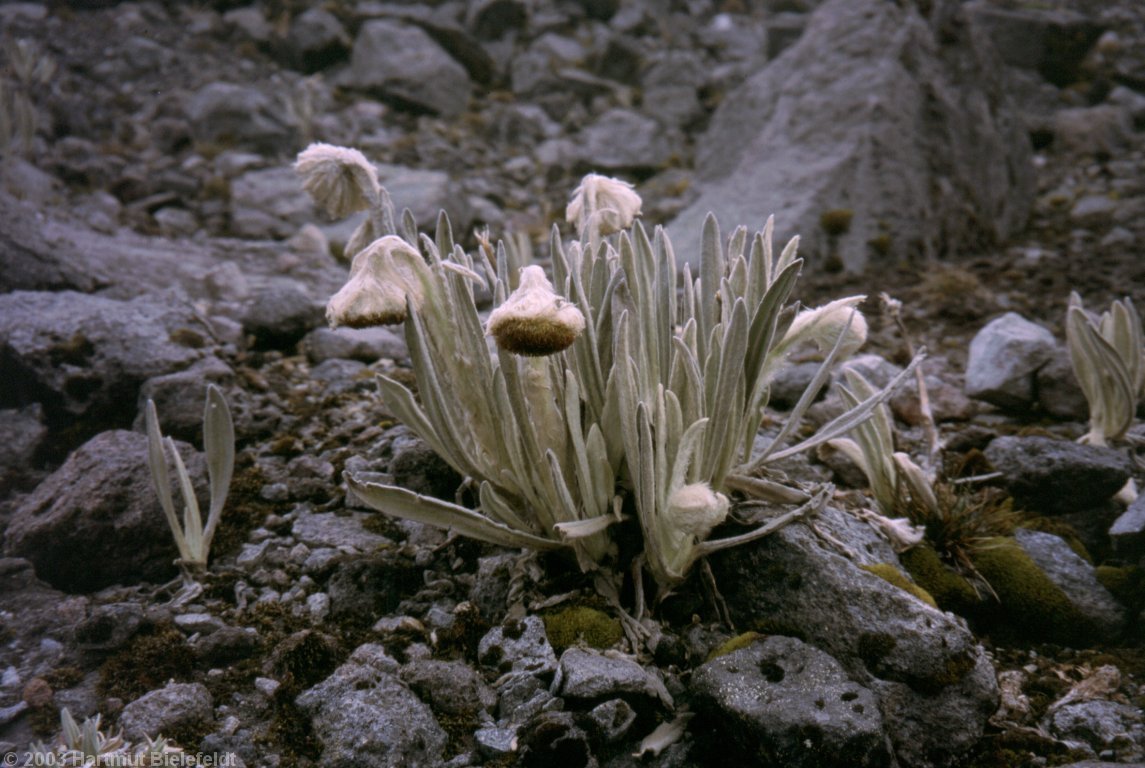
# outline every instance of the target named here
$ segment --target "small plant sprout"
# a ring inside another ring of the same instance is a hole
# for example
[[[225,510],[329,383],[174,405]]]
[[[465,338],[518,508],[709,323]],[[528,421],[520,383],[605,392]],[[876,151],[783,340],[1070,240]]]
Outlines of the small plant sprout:
[[[809,492],[767,478],[769,463],[843,435],[867,418],[914,367],[800,443],[788,445],[801,417],[830,376],[831,366],[863,342],[867,326],[855,309],[861,296],[800,313],[787,303],[801,267],[794,239],[777,256],[772,249],[773,221],[751,237],[740,227],[725,242],[713,215],[704,222],[698,272],[678,267],[671,243],[661,227],[649,233],[635,217],[642,202],[628,184],[590,174],[580,185],[567,212],[581,238],[566,246],[555,228],[550,238],[551,281],[538,265],[523,268],[517,290],[508,288],[515,263],[509,246],[484,240],[475,257],[454,243],[448,218],[442,213],[434,238],[412,232],[412,218],[403,213],[403,241],[417,245],[425,265],[414,284],[386,264],[374,283],[407,286],[405,333],[419,396],[392,378],[379,377],[384,405],[477,489],[475,509],[346,473],[347,486],[365,503],[386,514],[423,522],[502,546],[572,551],[584,571],[595,570],[601,594],[616,603],[621,574],[627,572],[613,538],[617,524],[632,524],[643,540],[642,563],[664,597],[705,555],[765,536],[785,523],[818,510],[831,495],[829,485]],[[823,366],[781,432],[761,451],[753,452],[772,378],[799,344],[818,343],[825,353]],[[744,533],[720,538],[713,535],[730,511],[732,489],[788,506],[780,513]],[[474,299],[475,282],[492,295],[494,309],[483,324]],[[638,624],[625,623],[631,640]]]
[[[81,725],[76,722],[69,709],[65,707],[60,712],[61,734],[51,747],[39,741],[30,745],[27,765],[66,766],[185,766],[198,764],[180,749],[161,737],[148,738],[137,744],[128,743],[120,734],[100,730],[100,715],[85,719]]]
[[[1113,302],[1111,308],[1098,318],[1087,312],[1083,307],[1080,296],[1075,292],[1070,295],[1065,324],[1068,349],[1075,374],[1089,404],[1090,429],[1080,441],[1098,446],[1122,439],[1132,424],[1139,398],[1145,393],[1145,353],[1140,316],[1129,298]]]
[[[146,408],[146,424],[148,440],[148,462],[160,504],[169,524],[179,552],[178,564],[183,572],[185,584],[191,582],[206,569],[211,542],[218,526],[233,474],[234,464],[234,431],[230,410],[220,390],[214,384],[208,385],[203,420],[204,447],[209,477],[209,509],[205,529],[189,474],[173,440],[162,435],[154,402],[149,399]],[[168,455],[173,463],[183,502],[183,515],[180,523],[171,491],[167,463]]]

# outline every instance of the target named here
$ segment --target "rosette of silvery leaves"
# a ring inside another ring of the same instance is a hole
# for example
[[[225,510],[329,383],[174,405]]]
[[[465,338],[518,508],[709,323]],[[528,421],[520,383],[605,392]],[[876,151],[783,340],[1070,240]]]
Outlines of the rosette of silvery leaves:
[[[552,282],[535,265],[511,275],[510,254],[503,242],[470,255],[454,242],[448,218],[441,213],[434,239],[403,226],[404,247],[419,250],[425,261],[409,275],[376,274],[377,281],[416,283],[419,290],[407,292],[405,331],[419,397],[393,378],[378,377],[385,406],[478,490],[476,510],[347,473],[347,485],[367,504],[387,514],[450,529],[473,538],[505,546],[572,550],[585,570],[615,567],[614,525],[634,516],[643,536],[645,565],[663,593],[684,579],[699,557],[755,539],[826,502],[830,487],[809,491],[766,478],[767,464],[843,434],[864,420],[913,369],[908,369],[886,388],[822,427],[815,436],[788,447],[801,416],[828,379],[832,365],[864,342],[867,326],[855,309],[862,297],[850,297],[811,311],[787,303],[801,266],[795,238],[776,256],[771,248],[773,221],[752,236],[740,227],[725,242],[713,215],[705,220],[698,273],[677,265],[670,241],[659,226],[650,234],[638,220],[639,198],[627,183],[590,175],[580,187],[568,210],[581,238],[565,246],[555,226],[550,239]],[[751,453],[773,378],[791,351],[805,342],[816,342],[826,355],[823,366],[774,440],[758,456]],[[732,488],[794,507],[742,535],[710,538],[727,513]],[[487,323],[481,322],[474,287],[487,289],[495,305]],[[542,331],[543,343],[530,347],[529,329]],[[382,259],[360,269],[381,269]]]

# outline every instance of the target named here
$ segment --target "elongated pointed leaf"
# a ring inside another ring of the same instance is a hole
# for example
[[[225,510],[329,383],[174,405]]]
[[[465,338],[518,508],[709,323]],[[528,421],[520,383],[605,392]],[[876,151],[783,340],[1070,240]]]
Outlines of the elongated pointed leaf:
[[[235,449],[235,437],[232,417],[226,401],[218,387],[212,384],[208,388],[203,420],[204,444],[209,480],[209,508],[206,529],[204,533],[204,547],[208,550],[220,520],[234,471]]]
[[[477,512],[455,504],[417,494],[404,488],[357,480],[351,473],[345,473],[344,478],[357,497],[372,508],[389,515],[455,531],[470,538],[502,546],[517,548],[524,547],[545,550],[561,548],[563,543],[514,529],[493,521]]]
[[[148,399],[145,417],[148,441],[148,462],[157,496],[161,507],[167,520],[181,558],[188,559],[190,554],[187,549],[187,544],[179,521],[170,487],[170,478],[167,467],[163,437],[160,430],[156,409],[153,401]]]
[[[182,528],[189,558],[185,558],[189,565],[206,565],[206,555],[203,539],[203,527],[198,503],[189,474],[172,438],[166,437],[164,441],[165,448],[169,451],[176,473],[184,504],[183,524]]]

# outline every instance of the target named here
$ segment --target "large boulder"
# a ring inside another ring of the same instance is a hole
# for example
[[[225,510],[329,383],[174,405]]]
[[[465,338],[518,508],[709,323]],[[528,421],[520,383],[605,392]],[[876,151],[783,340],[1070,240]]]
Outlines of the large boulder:
[[[37,576],[58,589],[70,592],[92,592],[114,584],[137,584],[145,581],[162,582],[178,574],[173,562],[179,555],[152,485],[147,456],[147,438],[139,433],[117,430],[101,433],[74,452],[63,465],[32,492],[15,509],[5,535],[4,548],[7,554],[26,558],[34,564]],[[197,488],[198,499],[205,500],[205,462],[185,444],[177,443]]]
[[[34,402],[42,403],[49,426],[65,426],[75,421],[88,421],[107,426],[128,426],[135,415],[135,395],[144,380],[187,368],[203,354],[201,349],[209,340],[192,308],[146,296],[128,302],[72,292],[17,292],[0,295],[0,367],[5,373],[0,379],[0,406],[21,406]]]
[[[966,24],[957,1],[932,2],[925,17],[913,3],[890,3],[879,0],[827,0],[815,10],[801,39],[727,96],[697,146],[696,167],[701,195],[670,225],[676,253],[686,260],[698,259],[701,223],[709,210],[717,213],[724,227],[746,224],[758,228],[773,213],[781,240],[800,233],[803,253],[817,264],[830,260],[859,272],[870,259],[928,256],[1001,240],[1024,225],[1033,198],[1034,182],[1029,142],[994,74],[1002,64],[983,33]]]
[[[898,764],[923,768],[952,765],[977,742],[997,703],[997,686],[992,665],[964,622],[952,614],[941,612],[860,567],[873,558],[894,558],[867,541],[872,535],[866,525],[841,512],[827,508],[814,522],[821,535],[802,523],[789,525],[759,543],[735,548],[712,560],[715,574],[737,625],[778,634],[793,634],[836,659],[852,680],[875,693]]]

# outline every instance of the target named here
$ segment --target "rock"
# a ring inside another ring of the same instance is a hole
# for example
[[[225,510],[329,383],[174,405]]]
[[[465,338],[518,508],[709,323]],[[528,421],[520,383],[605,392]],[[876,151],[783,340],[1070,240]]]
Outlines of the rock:
[[[256,346],[267,348],[291,349],[307,332],[324,324],[324,303],[294,279],[279,278],[254,293],[243,309],[242,325],[245,332],[253,336]]]
[[[703,59],[697,52],[686,50],[668,50],[649,57],[647,66],[641,77],[642,103],[645,113],[665,125],[681,127],[688,127],[705,113],[698,94],[705,81],[705,71]]]
[[[589,713],[589,717],[596,725],[605,741],[611,743],[619,740],[624,737],[635,722],[637,717],[636,711],[623,699],[611,699],[596,706]]]
[[[1064,152],[1074,153],[1081,156],[1103,159],[1121,152],[1132,145],[1134,132],[1132,120],[1129,111],[1120,107],[1106,104],[1090,107],[1058,110],[1053,114],[1052,125],[1055,149]]]
[[[1114,551],[1122,558],[1138,554],[1145,548],[1145,495],[1139,495],[1118,518],[1110,528],[1108,532],[1113,544]]]
[[[367,364],[375,362],[382,358],[401,360],[408,357],[408,351],[404,338],[392,329],[385,327],[374,327],[358,329],[342,327],[335,329],[319,328],[309,333],[302,341],[302,348],[309,361],[315,365],[331,359],[357,360]]]
[[[440,171],[410,168],[404,166],[380,164],[377,169],[380,182],[389,192],[397,209],[409,208],[421,230],[431,233],[435,231],[437,219],[443,209],[450,217],[452,229],[456,233],[465,232],[471,220],[471,212],[455,184],[445,172]]]
[[[187,116],[194,139],[199,142],[234,148],[241,147],[275,156],[294,146],[296,129],[283,118],[285,111],[261,90],[252,86],[221,82],[214,82],[204,87],[192,96],[187,105]]]
[[[316,217],[315,207],[303,189],[296,174],[291,167],[277,167],[247,171],[231,181],[231,208],[231,229],[238,236],[252,238],[287,238],[299,228]]]
[[[571,67],[575,67],[586,58],[587,52],[582,44],[573,38],[552,32],[546,32],[531,41],[527,49],[513,57],[510,67],[510,82],[513,93],[522,99],[539,96],[548,91],[552,91],[568,86],[556,73]]]
[[[518,735],[519,755],[517,764],[526,768],[538,768],[555,765],[582,766],[586,768],[599,768],[599,763],[593,754],[591,744],[592,740],[584,725],[580,723],[573,712],[547,711],[539,714],[521,728]]]
[[[1068,350],[1063,346],[1058,346],[1055,350],[1048,362],[1035,372],[1035,389],[1038,405],[1048,413],[1058,418],[1083,421],[1089,418],[1088,402],[1076,378]]]
[[[573,647],[562,653],[551,689],[553,695],[566,698],[594,701],[623,695],[661,702],[666,707],[672,707],[672,700],[663,683],[655,674],[646,670],[633,660],[608,655],[592,650]]]
[[[185,370],[148,379],[140,389],[138,401],[138,415],[134,424],[136,431],[142,432],[146,430],[144,417],[147,399],[154,400],[162,433],[198,445],[202,444],[202,427],[207,387],[211,383],[228,390],[234,382],[236,376],[230,366],[218,358],[212,356],[201,359]],[[228,402],[233,414],[233,402]]]
[[[538,616],[527,616],[520,620],[510,619],[490,630],[481,640],[478,647],[478,657],[481,664],[494,669],[500,673],[519,672],[546,678],[553,675],[557,668],[557,659],[545,633],[544,621]]]
[[[335,566],[325,588],[330,600],[330,619],[341,622],[371,624],[377,617],[395,610],[405,593],[421,585],[420,572],[397,566],[382,557],[376,556],[346,560]]]
[[[463,661],[443,661],[431,659],[416,659],[405,665],[400,672],[401,679],[424,701],[431,705],[435,712],[449,715],[474,717],[479,713],[494,710],[498,697],[473,668]]]
[[[605,113],[578,134],[576,144],[581,166],[611,171],[662,170],[674,156],[681,154],[683,150],[683,139],[681,134],[666,129],[655,120],[630,110],[616,108]]]
[[[1021,437],[1005,436],[993,440],[985,450],[986,457],[1003,476],[1006,487],[1021,503],[1039,512],[1053,514],[1091,508],[1112,497],[1130,479],[1131,467],[1126,456],[1113,448],[1078,444],[1073,442],[1038,436]]]
[[[986,2],[968,3],[969,18],[973,26],[980,28],[989,36],[1006,64],[1038,71],[1044,79],[1061,88],[1080,79],[1082,62],[1104,29],[1096,21],[1081,14],[1064,10],[1039,9],[1035,7],[1005,8]]]
[[[852,679],[874,692],[897,760],[903,765],[949,766],[976,743],[997,703],[997,685],[991,664],[962,620],[938,611],[859,567],[857,563],[839,554],[802,524],[791,524],[759,542],[731,549],[711,559],[716,578],[738,626],[758,626],[771,633],[798,632],[806,642],[836,659]],[[816,526],[860,555],[865,549],[850,543],[874,536],[865,524],[829,508],[816,519]],[[878,557],[884,562],[893,562],[885,541]]]
[[[312,73],[326,68],[345,59],[350,49],[350,39],[338,18],[323,8],[310,8],[293,19],[286,39],[284,52],[286,60],[303,72]]]
[[[127,704],[119,717],[119,725],[126,739],[136,742],[180,731],[188,728],[210,725],[213,718],[213,700],[206,687],[199,683],[172,683],[161,689],[154,690]]]
[[[1034,562],[1065,595],[1079,613],[1092,624],[1095,637],[1116,638],[1124,625],[1123,613],[1119,604],[1108,591],[1097,579],[1093,565],[1083,559],[1061,538],[1053,534],[1020,528],[1015,531],[1015,540]]]
[[[36,401],[42,404],[47,422],[56,427],[84,420],[111,426],[130,424],[135,414],[135,395],[144,380],[186,368],[202,354],[197,348],[207,343],[190,309],[145,296],[129,302],[70,292],[48,293],[18,291],[0,296],[0,368],[7,372],[0,380],[0,406],[20,407]]]
[[[448,116],[458,115],[467,109],[471,86],[467,71],[424,31],[418,27],[377,18],[362,25],[353,46],[350,65],[343,82],[348,87],[377,94],[402,106]]]
[[[37,402],[18,409],[0,410],[0,424],[4,424],[5,434],[4,440],[0,442],[0,497],[12,488],[17,487],[27,482],[35,464],[35,457],[48,433],[43,418],[43,409]]]
[[[296,697],[296,704],[309,719],[314,736],[322,748],[321,764],[335,768],[367,765],[382,768],[428,768],[442,764],[447,737],[430,710],[396,675],[397,664],[380,645],[366,644],[356,649],[346,663],[338,667],[330,677]]]
[[[1108,227],[1112,222],[1114,213],[1119,209],[1117,202],[1104,195],[1088,195],[1081,198],[1074,203],[1070,213],[1071,221],[1078,226],[1094,229]]]
[[[1096,754],[1103,754],[1111,750],[1117,755],[1120,765],[1145,759],[1145,720],[1140,709],[1130,704],[1104,700],[1095,700],[1084,702],[1067,704],[1054,711],[1049,718],[1049,729],[1057,738],[1087,744]]]
[[[891,762],[877,699],[873,692],[852,680],[838,662],[822,651],[791,637],[773,636],[706,663],[693,673],[691,687],[697,717],[689,727],[707,748],[730,762],[744,764],[772,764],[801,768],[836,766],[889,766]]]
[[[511,552],[479,558],[477,562],[477,570],[468,598],[478,609],[481,615],[492,623],[499,623],[503,618],[508,605],[510,586],[519,556]]]
[[[392,459],[389,468],[394,484],[421,494],[444,499],[453,499],[464,479],[422,440],[413,436],[394,441]]]
[[[958,2],[932,2],[928,21],[911,5],[902,6],[874,0],[827,0],[814,11],[800,40],[726,96],[697,145],[696,166],[701,195],[669,225],[678,259],[697,261],[702,221],[709,211],[716,212],[726,230],[743,223],[758,228],[773,213],[779,242],[800,233],[802,253],[819,265],[829,258],[856,272],[872,259],[904,259],[1001,241],[1024,225],[1035,191],[1028,141],[995,75],[1000,63],[984,37],[963,23]],[[829,238],[820,226],[820,215],[834,208],[854,211],[848,231]]]
[[[160,583],[175,575],[174,559],[179,555],[156,496],[148,466],[146,436],[117,429],[97,435],[74,452],[67,461],[17,506],[5,535],[5,551],[32,560],[40,577],[57,588],[72,592],[91,592],[113,584],[137,584],[148,581]],[[177,443],[202,502],[206,499],[205,468],[202,457],[185,444]]]
[[[1036,372],[1054,356],[1058,344],[1050,331],[1021,317],[1018,313],[1009,312],[987,324],[975,336],[970,345],[965,378],[965,391],[968,396],[1005,408],[1021,409],[1028,408],[1034,401],[1034,384]]]
[[[498,39],[513,30],[521,30],[525,27],[528,16],[528,5],[522,0],[476,0],[468,4],[465,21],[467,26],[478,39],[489,40]]]
[[[315,549],[327,547],[354,554],[370,554],[394,544],[390,539],[366,529],[364,524],[372,515],[359,512],[349,512],[344,514],[326,513],[314,513],[308,505],[299,505],[296,509],[296,516],[290,532],[297,541]]]

